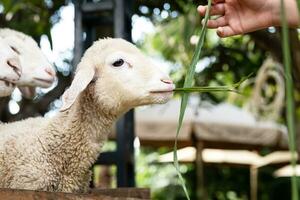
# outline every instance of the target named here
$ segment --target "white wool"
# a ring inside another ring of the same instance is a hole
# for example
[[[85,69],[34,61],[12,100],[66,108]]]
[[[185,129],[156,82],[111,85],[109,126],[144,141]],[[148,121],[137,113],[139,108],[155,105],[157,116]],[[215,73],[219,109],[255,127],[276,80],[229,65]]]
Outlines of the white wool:
[[[0,81],[0,97],[5,97],[11,95],[11,94],[15,88],[15,85],[11,84],[13,83],[2,81]]]

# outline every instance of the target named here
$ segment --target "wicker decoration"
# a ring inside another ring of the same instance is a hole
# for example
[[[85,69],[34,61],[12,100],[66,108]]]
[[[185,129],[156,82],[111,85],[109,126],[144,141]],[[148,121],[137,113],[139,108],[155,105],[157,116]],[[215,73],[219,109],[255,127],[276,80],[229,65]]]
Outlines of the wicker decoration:
[[[254,85],[253,93],[248,105],[247,104],[247,109],[254,114],[257,120],[264,120],[277,121],[280,116],[283,107],[285,95],[285,91],[284,76],[283,67],[272,59],[268,58],[263,64],[259,71],[255,80]],[[272,80],[273,84],[270,83]]]

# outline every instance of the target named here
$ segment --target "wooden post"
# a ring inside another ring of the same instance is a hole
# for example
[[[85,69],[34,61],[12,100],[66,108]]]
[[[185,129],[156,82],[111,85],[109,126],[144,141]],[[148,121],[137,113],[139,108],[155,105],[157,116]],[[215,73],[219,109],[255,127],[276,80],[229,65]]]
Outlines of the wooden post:
[[[204,182],[204,164],[202,155],[203,149],[203,142],[197,142],[196,147],[196,163],[197,188],[197,199],[202,200],[208,199],[207,196],[205,189]]]
[[[121,118],[119,120],[117,123],[117,178],[118,176],[117,183],[117,187],[134,187],[135,185],[134,161],[134,150],[133,146],[134,136],[134,114],[133,110],[132,110],[127,113]]]
[[[117,178],[118,176],[117,185],[118,187],[122,187],[126,186],[133,187],[135,186],[134,157],[134,150],[133,143],[135,135],[134,130],[134,110],[131,110],[122,117],[117,123],[117,152],[118,157],[117,164]],[[131,9],[131,5],[130,1],[120,0],[114,0],[114,37],[119,38],[123,38],[131,42],[131,24],[129,27],[126,23],[128,16],[126,16],[126,11]]]
[[[114,17],[114,37],[119,38],[124,38],[125,32],[125,15],[124,0],[115,0]]]
[[[251,196],[251,200],[257,200],[257,196],[258,180],[258,168],[255,166],[250,166],[250,186]]]

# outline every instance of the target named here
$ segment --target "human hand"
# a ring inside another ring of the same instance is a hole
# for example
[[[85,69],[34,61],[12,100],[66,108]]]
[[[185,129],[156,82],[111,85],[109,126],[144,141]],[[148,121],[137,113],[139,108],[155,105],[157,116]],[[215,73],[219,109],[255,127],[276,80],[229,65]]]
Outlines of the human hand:
[[[207,27],[210,28],[217,29],[217,34],[221,37],[225,37],[251,32],[257,30],[266,28],[272,26],[280,26],[280,0],[264,0],[266,1],[258,0],[212,0],[212,6],[210,12],[211,17],[215,15],[220,16],[216,19],[208,20]],[[297,27],[299,23],[299,19],[297,5],[295,0],[285,0],[285,6],[287,15],[288,23],[290,27]],[[207,6],[199,6],[198,11],[200,15],[204,16],[207,8]]]

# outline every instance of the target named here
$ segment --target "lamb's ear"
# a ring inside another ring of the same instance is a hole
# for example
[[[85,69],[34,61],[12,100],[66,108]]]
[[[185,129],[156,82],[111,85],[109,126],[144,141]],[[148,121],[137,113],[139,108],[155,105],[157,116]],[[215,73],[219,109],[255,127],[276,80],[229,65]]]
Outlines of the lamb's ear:
[[[63,104],[60,110],[62,112],[68,110],[74,103],[76,99],[79,95],[88,85],[93,79],[93,78],[95,74],[95,69],[92,67],[84,67],[86,68],[79,69],[76,74],[69,89],[66,90],[62,97],[62,100]]]

